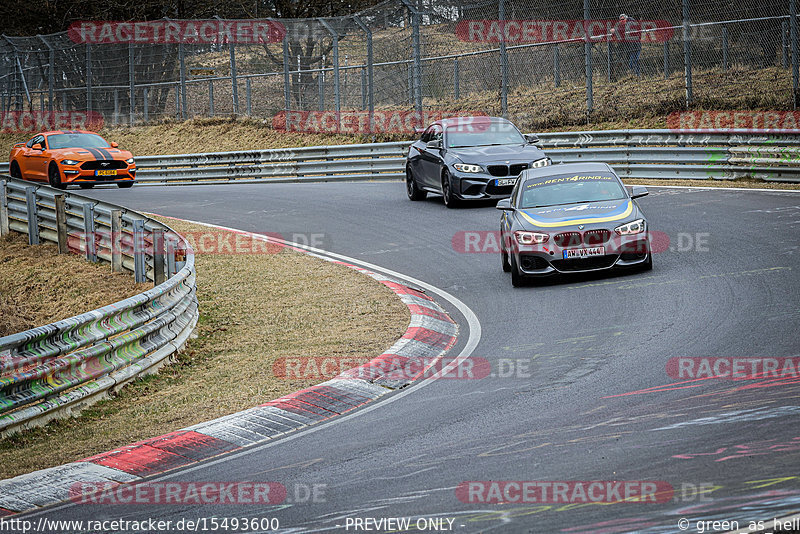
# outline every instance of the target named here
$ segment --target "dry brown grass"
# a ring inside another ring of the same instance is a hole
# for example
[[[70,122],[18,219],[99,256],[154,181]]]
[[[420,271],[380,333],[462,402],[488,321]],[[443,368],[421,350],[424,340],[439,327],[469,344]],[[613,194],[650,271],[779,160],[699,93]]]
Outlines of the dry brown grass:
[[[62,420],[0,441],[0,479],[71,461],[254,406],[323,380],[293,381],[273,377],[272,364],[279,357],[331,356],[365,360],[378,355],[403,334],[409,322],[409,311],[389,289],[370,278],[348,268],[283,249],[280,253],[251,255],[197,255],[198,299],[201,312],[196,339],[191,340],[174,364],[162,368],[159,374],[129,384],[117,397],[97,403],[76,419]],[[208,231],[202,227],[168,219],[166,223],[179,231]]]
[[[14,232],[0,239],[0,336],[9,335],[66,318],[113,303],[146,290],[149,286],[145,284],[136,284],[128,273],[112,273],[108,264],[93,264],[73,254],[59,255],[56,246],[51,244],[28,246],[26,236]]]

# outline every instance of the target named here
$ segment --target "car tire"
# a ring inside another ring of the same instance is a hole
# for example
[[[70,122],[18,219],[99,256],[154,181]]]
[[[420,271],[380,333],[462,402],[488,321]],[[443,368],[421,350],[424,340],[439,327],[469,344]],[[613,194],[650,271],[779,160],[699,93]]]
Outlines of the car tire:
[[[447,208],[453,209],[459,207],[460,201],[455,195],[452,190],[450,176],[449,172],[445,170],[442,175],[442,187],[444,203]]]
[[[62,183],[57,165],[55,163],[51,163],[48,170],[48,180],[50,185],[54,188],[63,190],[66,189],[66,185]]]
[[[92,189],[94,186],[94,184],[79,184],[80,188],[83,189]]]
[[[117,184],[119,188],[131,188],[134,184],[134,182],[132,181],[127,181],[123,182],[118,182]]]
[[[501,244],[501,246],[502,268],[504,272],[511,272],[512,268],[511,264],[509,260],[509,254]]]
[[[510,258],[511,282],[513,287],[522,287],[526,281],[520,272],[514,256],[512,254]]]
[[[22,176],[21,171],[17,162],[16,161],[12,161],[10,167],[9,173],[11,177],[19,179],[22,179]]]
[[[410,166],[406,166],[406,189],[408,197],[411,201],[418,201],[426,199],[427,195],[427,192],[419,189],[416,183],[416,181],[411,170]]]

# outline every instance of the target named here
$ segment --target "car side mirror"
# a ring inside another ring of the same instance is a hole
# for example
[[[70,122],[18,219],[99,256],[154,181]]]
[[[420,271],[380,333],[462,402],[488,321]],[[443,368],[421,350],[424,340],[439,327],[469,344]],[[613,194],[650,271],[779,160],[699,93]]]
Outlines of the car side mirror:
[[[442,144],[441,140],[432,140],[427,143],[426,146],[427,149],[436,150],[441,150],[442,146]]]
[[[510,198],[506,198],[498,201],[496,205],[496,209],[506,211],[514,211],[514,209],[511,205],[511,201]]]
[[[110,144],[111,147],[113,148],[117,148],[119,147],[118,143],[112,141]]]
[[[643,197],[649,194],[648,189],[644,186],[638,185],[634,185],[631,189],[630,194],[632,199]]]
[[[34,150],[38,150],[43,151],[44,149],[42,145],[43,144],[38,143],[34,143],[31,148]]]
[[[540,143],[540,138],[535,134],[530,133],[532,134],[524,134],[524,136],[528,144],[533,144],[535,145]]]

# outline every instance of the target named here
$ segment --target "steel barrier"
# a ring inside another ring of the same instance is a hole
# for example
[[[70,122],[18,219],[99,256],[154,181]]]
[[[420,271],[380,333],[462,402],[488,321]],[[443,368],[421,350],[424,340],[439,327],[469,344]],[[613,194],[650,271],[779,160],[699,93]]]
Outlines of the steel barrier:
[[[590,132],[559,132],[539,134],[540,144],[555,163],[587,161],[601,161],[612,164],[621,177],[639,179],[732,179],[747,177],[780,182],[800,182],[800,135],[782,133],[770,134],[736,131],[725,133],[682,133],[671,130],[610,130]],[[137,185],[167,185],[318,181],[402,179],[409,141],[398,142],[191,154],[137,157]],[[7,164],[0,164],[0,173],[7,169]]]
[[[153,281],[155,287],[133,297],[54,323],[0,338],[0,436],[71,414],[139,376],[153,372],[181,348],[194,329],[198,318],[195,277],[194,252],[185,240],[167,226],[122,207],[18,180],[6,178],[0,182],[0,236],[15,231],[26,234],[31,246],[47,240],[58,244],[60,252],[77,252],[91,261],[107,260],[114,271],[127,270],[133,272],[137,282]]]

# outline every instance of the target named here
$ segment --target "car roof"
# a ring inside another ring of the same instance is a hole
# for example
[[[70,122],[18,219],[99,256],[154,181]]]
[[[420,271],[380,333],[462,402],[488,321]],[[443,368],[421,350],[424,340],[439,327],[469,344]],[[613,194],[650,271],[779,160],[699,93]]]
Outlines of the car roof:
[[[477,116],[467,116],[451,117],[435,121],[430,124],[439,124],[445,127],[451,125],[455,125],[469,121],[482,120],[480,121],[499,122],[513,124],[511,121],[502,117],[498,117],[479,115]]]
[[[583,162],[577,163],[556,164],[538,168],[523,170],[521,180],[536,179],[563,174],[578,173],[605,172],[610,172],[616,175],[616,173],[611,166],[606,163],[598,162]]]
[[[60,134],[89,134],[100,135],[95,132],[82,130],[55,130],[53,131],[41,132],[40,134],[46,136]]]

